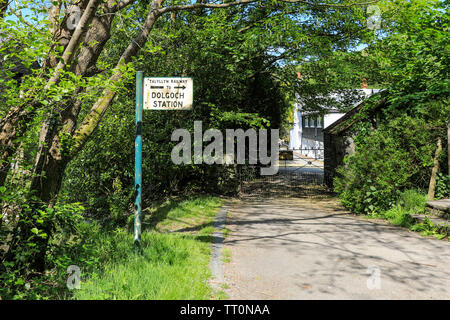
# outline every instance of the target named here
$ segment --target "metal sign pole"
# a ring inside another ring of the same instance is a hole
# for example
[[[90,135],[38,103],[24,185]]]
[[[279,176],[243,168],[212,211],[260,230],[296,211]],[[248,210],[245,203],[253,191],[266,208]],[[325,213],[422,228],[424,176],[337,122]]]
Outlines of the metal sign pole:
[[[136,125],[135,148],[135,201],[134,206],[135,210],[134,215],[134,243],[136,248],[139,248],[140,244],[141,234],[141,215],[142,209],[141,205],[142,197],[142,124],[143,102],[143,71],[138,71],[136,75]]]
[[[146,110],[187,110],[192,109],[193,99],[193,82],[192,78],[148,78],[144,79],[142,71],[137,71],[136,76],[136,126],[135,149],[135,186],[134,219],[134,240],[135,248],[139,250],[141,237],[142,189],[142,119],[144,106]]]

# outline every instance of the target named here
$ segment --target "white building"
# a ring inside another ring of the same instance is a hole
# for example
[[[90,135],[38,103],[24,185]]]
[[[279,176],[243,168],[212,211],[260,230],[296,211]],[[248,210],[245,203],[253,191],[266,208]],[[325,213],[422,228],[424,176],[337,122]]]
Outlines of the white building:
[[[322,107],[327,110],[324,116],[320,116],[318,112],[303,111],[303,107],[301,101],[297,95],[297,101],[294,107],[294,119],[293,126],[290,131],[289,144],[289,150],[297,150],[304,155],[310,158],[319,159],[323,159],[324,154],[323,135],[323,129],[327,127],[342,117],[345,113],[333,108]],[[366,98],[380,90],[377,89],[354,89],[363,91]],[[342,96],[334,95],[333,99],[343,99]],[[358,101],[355,105],[360,103],[362,101]]]

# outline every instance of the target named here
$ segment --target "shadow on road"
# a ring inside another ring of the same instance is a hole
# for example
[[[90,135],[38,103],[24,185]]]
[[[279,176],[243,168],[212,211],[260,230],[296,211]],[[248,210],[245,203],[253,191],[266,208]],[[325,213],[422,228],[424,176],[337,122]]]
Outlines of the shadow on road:
[[[234,278],[239,278],[241,282],[230,289],[230,298],[235,299],[450,299],[450,273],[448,269],[450,262],[450,243],[432,238],[426,238],[400,227],[368,220],[348,213],[322,189],[318,188],[314,196],[304,193],[296,193],[296,197],[278,196],[276,188],[258,195],[244,194],[239,202],[234,204],[226,225],[231,231],[231,236],[225,240],[225,246],[232,250],[235,264],[227,267],[227,276],[232,284]],[[372,278],[378,274],[380,288]]]

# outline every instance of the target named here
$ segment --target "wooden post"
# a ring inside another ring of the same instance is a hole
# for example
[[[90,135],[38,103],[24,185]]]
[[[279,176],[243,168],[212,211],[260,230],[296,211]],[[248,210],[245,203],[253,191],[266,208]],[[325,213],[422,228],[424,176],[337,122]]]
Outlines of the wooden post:
[[[448,146],[447,151],[448,149],[448,174],[450,177],[450,121],[448,124],[447,130]]]
[[[434,199],[436,183],[436,178],[439,168],[439,157],[442,151],[442,144],[441,137],[438,137],[437,146],[436,153],[435,151],[434,163],[430,180],[429,188],[428,193],[428,201],[432,201]]]

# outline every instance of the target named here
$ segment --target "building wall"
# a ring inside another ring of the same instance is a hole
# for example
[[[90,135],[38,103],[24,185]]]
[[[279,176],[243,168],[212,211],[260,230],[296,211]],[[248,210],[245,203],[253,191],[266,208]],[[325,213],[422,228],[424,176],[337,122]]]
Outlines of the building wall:
[[[353,137],[345,132],[340,134],[331,134],[325,131],[324,136],[324,179],[325,183],[329,188],[333,188],[333,181],[335,174],[337,168],[344,163],[344,158],[353,154],[355,150],[355,146],[354,142]]]
[[[345,129],[334,134],[330,133],[330,128],[323,133],[324,144],[324,181],[328,187],[333,188],[333,180],[336,174],[336,169],[340,166],[344,165],[344,158],[347,156],[351,156],[355,151],[354,137],[350,132],[349,128]],[[378,89],[363,89],[363,91],[367,97],[381,91]],[[371,115],[372,118],[371,123],[377,122],[381,115],[379,109]],[[348,116],[355,112],[360,112],[355,108],[346,114]],[[332,123],[334,123],[345,115],[339,115],[339,118],[333,119]],[[325,125],[327,129],[331,124]]]
[[[289,142],[289,149],[292,150],[296,149],[300,149],[301,145],[302,131],[302,127],[301,125],[302,121],[302,117],[299,104],[295,104],[294,113],[294,119],[293,128],[290,129]]]
[[[323,153],[324,146],[323,143],[323,128],[303,128],[302,137],[302,146],[301,144],[302,153],[308,157],[316,159],[323,159],[324,154]]]
[[[299,123],[294,123],[294,127],[291,131],[291,138],[290,149],[300,150],[305,156],[316,159],[324,159],[324,142],[323,129],[336,121],[344,115],[343,113],[332,113],[326,114],[323,118],[312,115],[302,115],[300,110],[297,118]]]
[[[301,105],[297,103],[294,110],[294,119],[293,126],[290,130],[289,137],[289,150],[301,150],[304,155],[313,158],[319,158],[323,159],[323,151],[324,147],[323,142],[323,129],[336,121],[345,114],[333,112],[325,115],[319,122],[317,116],[313,115],[303,114],[301,109]],[[310,123],[312,119],[314,123]]]
[[[290,131],[289,145],[289,149],[294,150],[301,150],[302,154],[312,158],[322,159],[326,156],[324,150],[328,148],[324,142],[325,138],[323,132],[323,130],[337,121],[345,115],[345,113],[340,113],[336,110],[329,110],[329,114],[325,114],[319,126],[317,126],[317,117],[303,112],[301,108],[302,108],[300,103],[296,103],[294,113],[294,122],[293,127]],[[380,90],[377,89],[354,89],[357,90],[362,90],[367,98]],[[305,121],[311,117],[315,120],[312,127],[310,121]],[[344,143],[352,144],[351,140]],[[343,156],[339,161],[343,160]],[[300,98],[296,96],[298,100]]]

